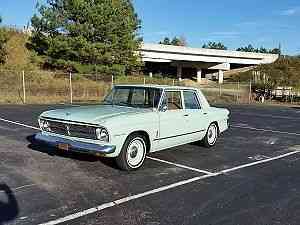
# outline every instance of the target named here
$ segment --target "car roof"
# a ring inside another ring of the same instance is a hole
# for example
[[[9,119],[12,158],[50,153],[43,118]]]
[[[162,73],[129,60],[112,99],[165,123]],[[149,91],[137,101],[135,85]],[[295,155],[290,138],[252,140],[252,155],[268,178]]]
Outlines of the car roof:
[[[193,87],[178,86],[164,85],[148,84],[135,84],[137,85],[131,84],[119,84],[114,86],[119,87],[132,87],[149,88],[165,89],[169,89],[186,90],[198,90],[197,88]]]

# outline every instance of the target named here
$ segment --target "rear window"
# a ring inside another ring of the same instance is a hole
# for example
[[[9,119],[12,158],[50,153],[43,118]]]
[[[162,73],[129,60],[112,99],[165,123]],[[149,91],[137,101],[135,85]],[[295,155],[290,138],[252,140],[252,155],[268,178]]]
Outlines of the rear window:
[[[199,109],[201,108],[198,100],[197,95],[195,92],[191,91],[184,91],[183,93],[184,99],[185,109]]]

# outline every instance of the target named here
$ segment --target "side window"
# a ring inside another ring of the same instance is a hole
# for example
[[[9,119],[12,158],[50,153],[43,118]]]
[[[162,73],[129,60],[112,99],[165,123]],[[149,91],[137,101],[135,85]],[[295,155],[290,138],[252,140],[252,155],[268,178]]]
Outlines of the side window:
[[[178,110],[183,109],[181,96],[181,92],[179,91],[166,91],[165,93],[166,95],[163,102],[163,105],[167,105],[169,111],[170,110]]]
[[[132,105],[143,105],[145,104],[146,92],[144,89],[133,89],[132,93],[131,102]]]
[[[128,89],[117,89],[113,97],[113,101],[114,100],[116,104],[124,103],[126,104],[128,103],[128,99],[130,92],[130,90]]]
[[[191,91],[184,91],[183,93],[184,97],[185,109],[199,109],[201,108],[199,103],[198,100],[196,93]]]

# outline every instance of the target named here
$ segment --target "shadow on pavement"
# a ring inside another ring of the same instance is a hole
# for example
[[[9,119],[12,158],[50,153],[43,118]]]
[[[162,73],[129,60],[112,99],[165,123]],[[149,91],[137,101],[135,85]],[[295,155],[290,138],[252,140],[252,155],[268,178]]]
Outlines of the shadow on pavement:
[[[12,191],[6,184],[1,184],[0,182],[0,225],[5,224],[3,223],[11,221],[13,220],[18,216],[19,212],[19,207],[16,199]]]
[[[117,169],[119,169],[118,168],[113,158],[98,157],[93,155],[77,153],[78,152],[64,152],[52,147],[47,146],[37,142],[35,139],[35,135],[31,135],[26,138],[29,143],[28,148],[32,150],[47,154],[51,156],[55,156],[72,159],[74,160],[88,162],[95,162],[99,161],[103,163],[105,165],[112,168]]]

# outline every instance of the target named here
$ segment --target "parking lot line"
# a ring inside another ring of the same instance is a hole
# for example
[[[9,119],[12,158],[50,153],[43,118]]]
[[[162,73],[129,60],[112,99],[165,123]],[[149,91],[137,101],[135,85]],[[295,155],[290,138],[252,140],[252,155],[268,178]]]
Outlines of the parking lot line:
[[[292,120],[300,120],[300,118],[298,117],[299,118],[287,116],[281,116],[271,115],[267,114],[269,115],[264,114],[248,113],[234,112],[235,115],[253,116],[258,117],[262,117],[276,119]]]
[[[27,188],[34,186],[36,186],[36,184],[27,184],[29,185],[24,185],[16,188],[13,190],[17,191]]]
[[[41,224],[42,225],[54,225],[70,221],[81,217],[101,211],[105,209],[120,205],[127,202],[147,196],[157,193],[165,191],[169,189],[171,189],[191,183],[204,179],[215,176],[215,174],[211,175],[207,175],[199,176],[189,179],[178,182],[148,191],[134,195],[126,197],[107,203],[102,204],[98,206],[92,208],[76,213],[69,215],[65,217],[61,218]]]
[[[258,161],[253,163],[246,164],[228,169],[220,171],[216,173],[199,176],[189,179],[181,181],[168,185],[148,191],[134,195],[126,197],[107,203],[76,213],[51,221],[40,224],[43,225],[53,225],[60,224],[66,222],[86,216],[103,210],[109,208],[123,204],[133,200],[141,198],[158,193],[171,189],[181,186],[196,182],[196,181],[203,180],[208,178],[215,177],[246,168],[252,167],[260,164],[264,164],[273,161],[277,160],[293,155],[300,153],[300,151],[294,151],[278,156],[263,160]]]
[[[181,168],[197,172],[202,173],[209,175],[213,175],[214,173],[208,171],[195,168],[187,166],[180,164],[175,163],[160,159],[152,157],[147,156],[147,158],[152,160],[171,165]]]
[[[9,120],[2,118],[0,118],[0,122],[1,121],[17,125],[32,129],[39,130],[41,129],[33,126],[27,125],[22,123]]]
[[[12,190],[16,191],[19,191],[23,189],[30,188],[28,187],[36,186],[36,184],[29,184],[25,185],[22,186],[18,187],[17,187]],[[0,193],[4,193],[5,191],[0,190]]]
[[[289,156],[294,155],[298,153],[300,153],[300,150],[298,150],[296,151],[288,152],[288,153],[274,157],[272,157],[265,159],[250,163],[246,164],[245,164],[228,169],[223,170],[219,172],[216,173],[218,174],[224,174],[238,170],[245,168],[252,167],[256,165],[262,164],[273,161],[288,157]]]
[[[300,134],[298,133],[294,133],[282,131],[273,130],[267,129],[257,128],[245,126],[243,126],[232,125],[229,127],[241,129],[246,129],[258,131],[268,132],[275,133],[284,134],[291,135],[300,136]]]

